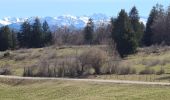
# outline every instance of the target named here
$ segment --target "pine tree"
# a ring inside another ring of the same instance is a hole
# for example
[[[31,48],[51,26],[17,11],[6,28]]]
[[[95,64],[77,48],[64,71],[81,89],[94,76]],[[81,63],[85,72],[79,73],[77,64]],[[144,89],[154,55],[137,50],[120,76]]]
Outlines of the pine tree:
[[[114,27],[115,19],[112,17],[110,20],[110,28],[109,29],[110,33],[114,31]]]
[[[7,26],[3,26],[2,28],[1,26],[0,33],[0,51],[4,51],[8,49],[12,46],[12,35],[9,27]]]
[[[94,25],[93,20],[90,18],[88,21],[88,22],[85,28],[84,29],[84,39],[86,44],[92,44],[93,39]]]
[[[32,41],[29,43],[31,43],[31,47],[33,47],[38,48],[43,46],[44,45],[43,42],[43,33],[42,26],[40,22],[39,18],[36,18],[34,23],[32,27],[31,38]]]
[[[12,42],[11,49],[16,49],[17,45],[17,39],[16,35],[17,33],[12,30],[11,32],[12,36]]]
[[[29,22],[25,21],[21,26],[21,29],[17,36],[17,38],[19,42],[20,47],[31,47],[31,40],[32,42],[31,35],[31,26]]]
[[[168,42],[169,40],[168,31],[166,31],[166,28],[168,24],[167,25],[168,20],[167,22],[166,17],[167,14],[164,10],[163,6],[158,4],[156,6],[156,10],[157,14],[151,27],[152,33],[153,34],[151,40],[152,40],[152,44],[166,44],[166,45],[170,44],[170,42]]]
[[[155,6],[154,6],[151,11],[147,22],[146,25],[146,29],[143,37],[143,41],[142,39],[144,45],[147,46],[148,46],[152,45],[152,41],[153,33],[152,26],[154,22],[154,20],[155,20],[158,13],[158,12]]]
[[[144,28],[142,24],[143,23],[140,23],[139,19],[140,19],[137,8],[134,6],[131,10],[129,14],[129,17],[132,25],[133,31],[135,34],[136,38],[138,42],[138,45],[141,44],[141,40],[144,32],[144,29],[142,28]]]
[[[51,44],[52,42],[52,34],[49,27],[48,23],[45,21],[44,22],[42,27],[43,29],[43,36],[44,44]]]
[[[125,10],[121,10],[117,19],[115,19],[114,23],[114,27],[112,31],[112,37],[116,44],[117,49],[121,57],[124,57],[128,55],[129,54],[136,52],[137,45],[137,41],[134,33],[133,30],[130,20],[127,13],[126,14]]]

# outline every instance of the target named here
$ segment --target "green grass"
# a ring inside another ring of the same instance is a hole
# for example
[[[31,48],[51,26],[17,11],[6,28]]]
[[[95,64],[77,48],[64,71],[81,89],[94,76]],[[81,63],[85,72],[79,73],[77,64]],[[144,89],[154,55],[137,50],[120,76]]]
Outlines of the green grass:
[[[97,77],[92,77],[92,79],[106,79],[109,80],[107,79],[114,80],[124,80],[139,81],[154,82],[170,82],[170,75],[168,74],[164,74],[162,75],[97,75]]]
[[[47,81],[19,80],[14,80],[0,79],[0,100],[168,100],[170,97],[170,88],[166,86],[151,86],[137,85],[113,84],[85,82],[81,82],[61,81]]]
[[[94,48],[107,49],[106,46],[102,45],[95,45],[93,46],[69,46],[55,47],[55,46],[43,48],[33,49],[24,49],[12,51],[9,51],[11,53],[10,57],[4,58],[2,58],[3,54],[8,51],[3,52],[0,52],[0,67],[5,65],[6,66],[10,66],[14,75],[22,76],[24,68],[25,67],[37,64],[42,58],[51,56],[56,55],[57,58],[69,57],[82,54],[85,51],[89,50],[90,48]],[[120,66],[127,66],[135,68],[137,71],[138,74],[140,71],[145,69],[145,67],[149,67],[150,69],[154,69],[156,72],[160,70],[161,67],[163,67],[165,71],[166,74],[164,75],[148,75],[144,76],[132,75],[126,75],[125,77],[120,75],[118,78],[117,77],[117,75],[107,75],[99,76],[96,78],[108,79],[118,79],[122,80],[123,79],[128,80],[132,80],[149,81],[147,80],[156,81],[160,81],[169,82],[170,78],[169,79],[170,73],[170,52],[169,50],[165,50],[165,51],[157,53],[151,53],[147,54],[146,52],[139,52],[135,54],[129,56],[124,60],[122,60]],[[52,59],[54,58],[50,58],[48,59]],[[160,79],[161,77],[161,80],[157,80]]]

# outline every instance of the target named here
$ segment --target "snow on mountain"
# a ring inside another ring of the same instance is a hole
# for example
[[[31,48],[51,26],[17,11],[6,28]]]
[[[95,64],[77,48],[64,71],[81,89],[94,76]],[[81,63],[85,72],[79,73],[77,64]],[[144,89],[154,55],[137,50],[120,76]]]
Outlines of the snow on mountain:
[[[140,19],[140,23],[141,22],[145,25],[146,25],[147,19],[146,17],[141,17]]]
[[[49,17],[51,16],[45,17],[39,17],[42,24],[45,20],[48,22],[48,23],[50,27],[51,28],[65,26],[74,26],[76,28],[83,28],[86,24],[89,18],[92,18],[95,24],[97,25],[101,23],[101,22],[104,23],[108,23],[110,21],[110,17],[109,17],[104,14],[94,14],[90,16],[78,16],[66,15],[54,17]],[[10,28],[17,30],[19,30],[22,23],[27,20],[28,21],[32,24],[34,21],[36,17],[22,18],[10,17],[6,17],[2,19],[0,19],[0,27],[5,25],[9,25]],[[142,22],[145,24],[146,24],[146,19],[148,19],[143,17],[139,20]]]
[[[11,24],[11,22],[4,20],[0,20],[0,24],[3,25],[7,25]]]

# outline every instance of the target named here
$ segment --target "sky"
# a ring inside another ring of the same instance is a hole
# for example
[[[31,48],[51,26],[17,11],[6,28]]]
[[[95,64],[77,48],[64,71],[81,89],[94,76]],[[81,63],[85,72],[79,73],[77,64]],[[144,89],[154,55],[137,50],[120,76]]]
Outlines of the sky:
[[[100,13],[105,14],[108,16],[117,16],[118,12],[122,9],[125,9],[128,13],[132,7],[135,6],[136,6],[139,11],[140,16],[147,17],[148,17],[150,11],[152,7],[158,3],[164,5],[164,7],[166,7],[170,5],[170,0],[0,0],[0,18],[7,17],[7,16],[16,17],[24,17],[39,16],[43,17],[47,16],[51,16],[70,15],[80,16],[85,15],[91,15],[94,13]]]

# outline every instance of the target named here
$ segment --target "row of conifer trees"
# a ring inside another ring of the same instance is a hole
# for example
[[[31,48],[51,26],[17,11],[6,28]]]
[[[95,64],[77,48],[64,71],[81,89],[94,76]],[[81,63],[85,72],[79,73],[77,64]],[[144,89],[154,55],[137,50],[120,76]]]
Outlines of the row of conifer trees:
[[[170,7],[165,11],[162,6],[157,4],[151,11],[146,24],[146,29],[144,24],[140,21],[140,19],[138,11],[136,7],[133,7],[129,13],[128,13],[123,9],[120,11],[117,18],[111,18],[110,25],[109,23],[109,28],[105,28],[110,31],[105,31],[104,35],[105,34],[109,34],[108,37],[109,35],[108,41],[110,38],[115,42],[112,44],[116,44],[116,48],[119,53],[121,57],[125,57],[126,55],[131,54],[136,52],[137,47],[142,46],[149,46],[155,44],[160,44],[165,41],[165,44],[170,44],[170,40],[170,36],[169,32],[170,22],[169,18],[170,14]],[[54,41],[53,35],[47,22],[45,20],[42,24],[39,19],[40,18],[36,18],[33,24],[31,24],[27,21],[26,21],[21,25],[21,29],[19,32],[15,32],[11,30],[8,26],[4,26],[0,28],[0,51],[3,51],[8,49],[23,48],[35,48],[44,47],[44,46],[53,44],[53,39]],[[95,26],[92,19],[89,19],[88,23],[86,25],[83,30],[83,36],[84,44],[93,44],[95,30],[94,28]]]

